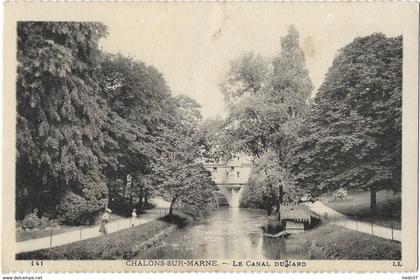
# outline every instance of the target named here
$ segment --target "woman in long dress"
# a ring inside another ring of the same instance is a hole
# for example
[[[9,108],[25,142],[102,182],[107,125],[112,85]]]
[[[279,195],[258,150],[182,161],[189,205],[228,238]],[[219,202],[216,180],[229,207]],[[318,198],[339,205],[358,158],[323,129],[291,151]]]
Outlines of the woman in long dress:
[[[132,216],[130,222],[131,227],[134,227],[135,223],[135,220],[137,217],[136,209],[134,208],[132,212]]]
[[[104,234],[107,234],[107,225],[110,219],[110,217],[109,213],[113,212],[109,209],[106,209],[105,213],[102,215],[101,219],[101,223],[99,231],[100,232]]]

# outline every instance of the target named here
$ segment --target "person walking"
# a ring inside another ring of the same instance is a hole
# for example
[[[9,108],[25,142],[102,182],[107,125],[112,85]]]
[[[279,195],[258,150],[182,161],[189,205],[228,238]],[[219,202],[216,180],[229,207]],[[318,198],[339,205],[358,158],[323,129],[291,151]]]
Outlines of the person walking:
[[[107,234],[108,230],[107,229],[107,225],[110,219],[110,213],[112,213],[112,212],[108,207],[105,212],[102,216],[101,219],[101,223],[99,231],[100,232],[104,234]]]
[[[134,208],[132,212],[132,216],[130,222],[131,227],[134,227],[135,223],[135,220],[137,217],[136,209]]]

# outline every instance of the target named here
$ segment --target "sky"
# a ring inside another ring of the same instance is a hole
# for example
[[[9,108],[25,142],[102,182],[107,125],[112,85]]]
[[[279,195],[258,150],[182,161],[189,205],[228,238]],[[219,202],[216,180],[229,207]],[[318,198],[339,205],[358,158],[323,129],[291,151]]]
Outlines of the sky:
[[[223,114],[225,107],[222,94],[219,89],[219,85],[223,80],[229,68],[229,63],[243,53],[252,51],[266,57],[271,57],[280,51],[280,37],[285,36],[290,25],[294,24],[300,35],[300,44],[305,54],[307,68],[315,89],[313,95],[321,84],[338,50],[359,36],[366,36],[379,31],[389,36],[396,36],[402,34],[405,27],[401,18],[401,9],[396,9],[392,3],[378,3],[374,6],[368,3],[341,3],[340,7],[334,3],[305,5],[295,2],[284,3],[256,2],[236,3],[203,3],[174,3],[165,5],[149,4],[134,8],[122,16],[118,16],[118,10],[112,18],[108,16],[104,23],[109,27],[109,36],[100,42],[101,47],[107,51],[131,56],[157,68],[164,76],[174,95],[185,94],[195,99],[202,106],[201,111],[204,118],[212,117]]]

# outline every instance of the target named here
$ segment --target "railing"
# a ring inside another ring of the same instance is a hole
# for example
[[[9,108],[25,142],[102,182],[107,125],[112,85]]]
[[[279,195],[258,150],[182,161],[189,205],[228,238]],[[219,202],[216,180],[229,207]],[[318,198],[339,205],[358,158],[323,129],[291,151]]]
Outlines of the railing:
[[[64,231],[61,229],[48,229],[48,235],[43,237],[19,241],[17,243],[17,252],[30,251],[45,248],[49,248],[83,240],[96,237],[103,235],[99,230],[100,224],[90,226],[80,227],[68,231]],[[146,213],[138,215],[134,222],[135,226],[163,217],[169,214],[169,208],[152,208],[154,209],[147,210]],[[126,218],[111,219],[107,226],[107,232],[111,233],[119,231],[123,229],[127,229],[131,227],[131,217]],[[173,213],[176,213],[176,209],[174,209]]]
[[[391,227],[387,227],[376,224],[372,221],[361,220],[356,218],[350,218],[345,215],[340,214],[338,215],[330,215],[326,212],[316,212],[310,209],[311,216],[316,218],[325,222],[329,222],[343,227],[352,230],[365,233],[372,235],[381,237],[395,241],[401,241],[401,230],[395,229],[395,225],[391,222]]]

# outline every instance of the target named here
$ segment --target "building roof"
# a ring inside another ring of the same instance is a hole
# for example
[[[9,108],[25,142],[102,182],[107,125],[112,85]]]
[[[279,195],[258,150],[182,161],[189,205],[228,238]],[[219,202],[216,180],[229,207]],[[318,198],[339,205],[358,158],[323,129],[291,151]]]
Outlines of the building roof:
[[[228,160],[223,160],[211,162],[209,161],[203,162],[204,166],[209,167],[229,167],[233,166],[236,167],[247,166],[251,166],[252,158],[252,157],[244,155],[236,155],[234,156]]]
[[[302,205],[294,204],[292,205],[281,205],[280,208],[280,218],[283,220],[289,220],[307,222],[305,221],[310,221],[311,217],[309,208],[305,205]]]

